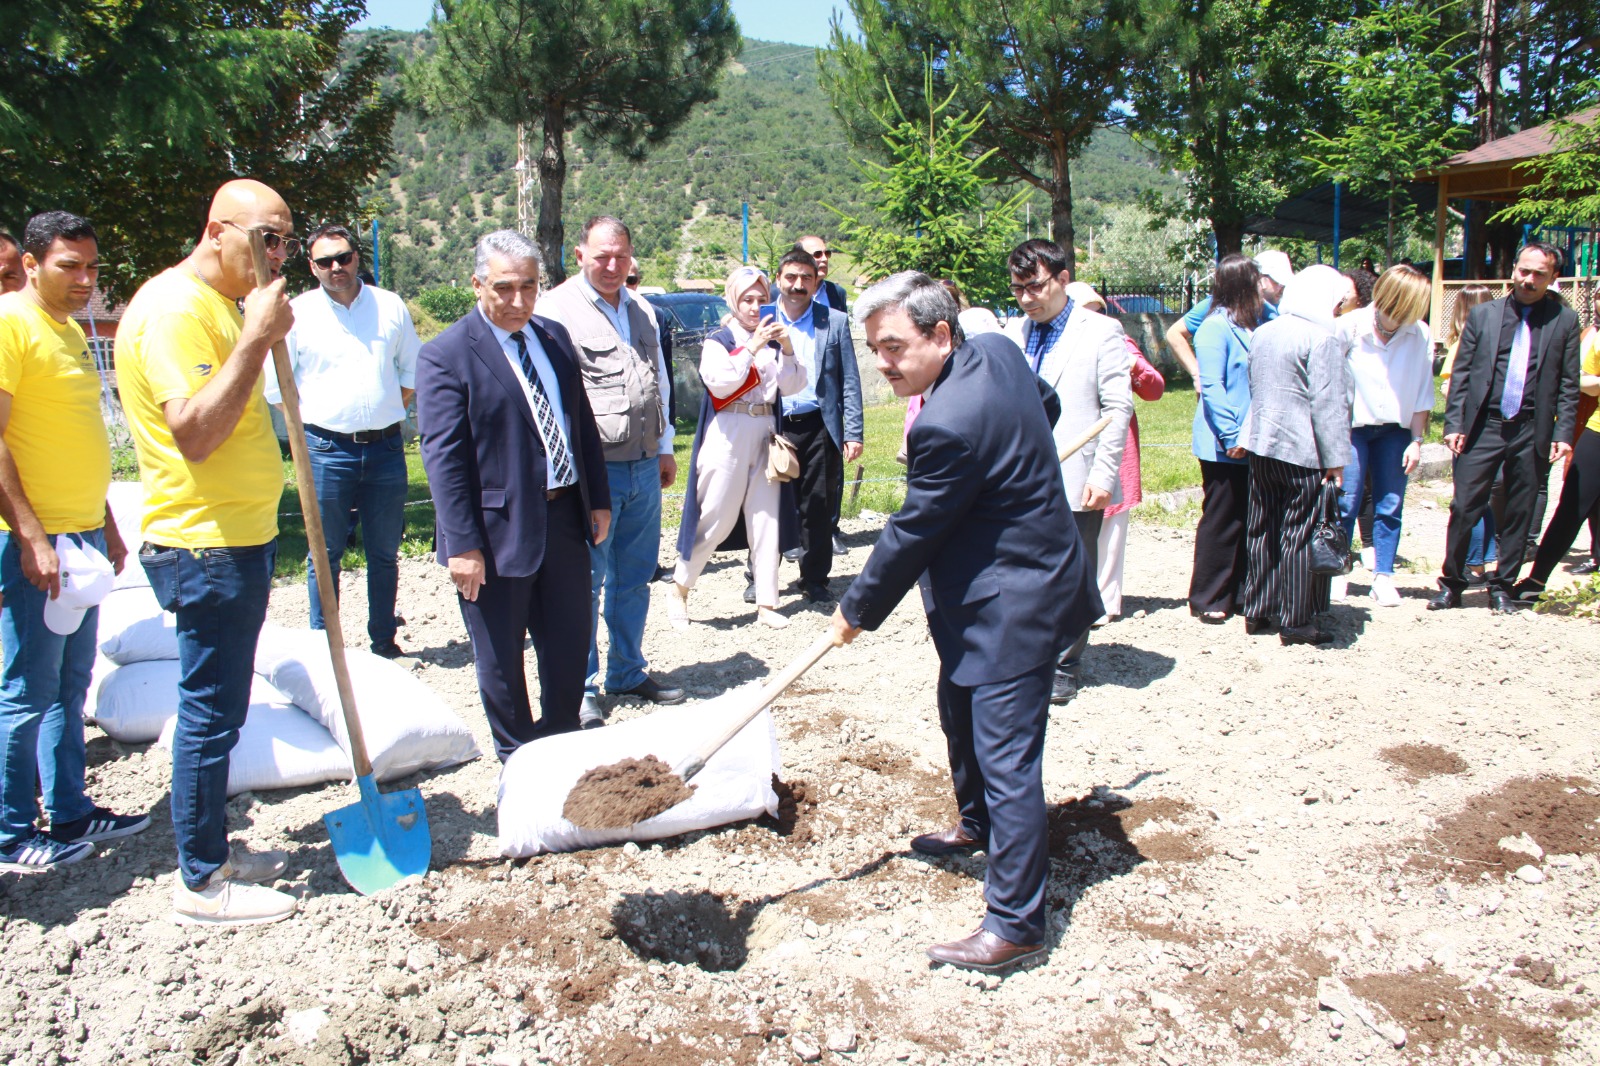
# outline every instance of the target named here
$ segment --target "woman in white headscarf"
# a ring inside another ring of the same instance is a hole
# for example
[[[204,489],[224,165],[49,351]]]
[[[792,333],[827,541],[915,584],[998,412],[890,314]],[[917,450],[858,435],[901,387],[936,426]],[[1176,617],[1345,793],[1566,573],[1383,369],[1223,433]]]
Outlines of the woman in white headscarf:
[[[1250,490],[1247,524],[1247,573],[1243,593],[1246,632],[1260,633],[1277,624],[1282,644],[1324,644],[1332,638],[1314,624],[1315,616],[1329,608],[1329,578],[1310,573],[1310,549],[1322,482],[1339,482],[1350,453],[1350,391],[1344,343],[1335,331],[1334,319],[1354,288],[1350,279],[1329,267],[1317,264],[1297,273],[1284,290],[1278,317],[1257,329],[1252,338],[1249,368],[1250,406],[1240,444],[1249,452]]]
[[[689,626],[687,599],[711,555],[744,516],[757,603],[757,621],[774,628],[786,627],[789,620],[777,612],[778,598],[780,485],[766,478],[769,443],[781,424],[781,395],[791,395],[804,387],[808,374],[795,355],[786,329],[770,314],[763,318],[759,309],[770,299],[770,285],[763,271],[742,266],[729,274],[724,293],[732,312],[722,328],[709,335],[703,343],[699,370],[707,391],[691,461],[680,528],[673,592],[666,600],[669,621],[676,629]]]

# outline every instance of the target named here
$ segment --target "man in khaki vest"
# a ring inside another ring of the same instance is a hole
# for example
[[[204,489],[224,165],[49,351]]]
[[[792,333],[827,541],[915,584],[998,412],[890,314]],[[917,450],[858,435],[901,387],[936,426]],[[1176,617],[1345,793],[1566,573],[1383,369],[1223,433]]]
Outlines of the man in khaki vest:
[[[606,717],[597,700],[601,677],[597,638],[602,592],[610,647],[604,677],[607,694],[636,696],[662,705],[682,702],[683,690],[664,686],[649,676],[641,646],[659,547],[661,492],[675,482],[674,429],[666,411],[667,375],[656,326],[642,304],[624,285],[634,257],[629,228],[617,218],[599,215],[585,222],[576,251],[580,272],[542,297],[536,312],[566,327],[576,350],[585,387],[601,438],[610,486],[612,522],[610,536],[592,548],[591,641],[581,720],[586,729],[602,725]]]

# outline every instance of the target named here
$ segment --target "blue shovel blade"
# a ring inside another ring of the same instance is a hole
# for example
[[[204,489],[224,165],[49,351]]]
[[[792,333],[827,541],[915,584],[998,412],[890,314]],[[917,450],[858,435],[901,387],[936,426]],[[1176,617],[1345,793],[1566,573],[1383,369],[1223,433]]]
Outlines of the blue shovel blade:
[[[431,837],[422,796],[416,788],[385,794],[379,792],[373,776],[357,777],[361,801],[325,814],[324,820],[337,862],[347,882],[359,893],[369,896],[409,876],[426,874],[431,859]]]

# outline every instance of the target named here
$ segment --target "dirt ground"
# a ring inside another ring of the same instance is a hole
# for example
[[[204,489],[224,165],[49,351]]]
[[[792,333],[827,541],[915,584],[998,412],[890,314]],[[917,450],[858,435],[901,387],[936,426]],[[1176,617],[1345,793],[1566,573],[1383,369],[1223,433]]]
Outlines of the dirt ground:
[[[1052,716],[1044,773],[1051,809],[1050,960],[1004,981],[929,967],[925,945],[971,932],[982,914],[983,857],[932,860],[909,852],[908,836],[947,824],[954,812],[933,700],[936,661],[914,593],[881,630],[826,658],[775,706],[784,768],[781,816],[666,841],[514,862],[497,858],[493,757],[419,779],[434,834],[432,873],[367,899],[341,881],[319,817],[356,797],[348,785],[239,796],[229,806],[233,836],[255,847],[286,847],[301,912],[287,923],[223,933],[178,927],[169,920],[174,864],[164,752],[120,746],[91,731],[91,792],[117,810],[152,809],[154,827],[60,872],[0,878],[0,1060],[18,1063],[569,1063],[573,1064],[868,1063],[1598,1062],[1600,776],[1593,723],[1600,700],[1600,625],[1554,616],[1491,617],[1479,592],[1457,613],[1425,615],[1428,575],[1402,572],[1403,606],[1373,608],[1358,570],[1349,603],[1331,611],[1334,645],[1313,650],[1196,622],[1185,609],[1192,532],[1136,523],[1128,552],[1126,618],[1094,633],[1082,696]],[[719,559],[691,600],[692,630],[673,632],[656,602],[645,644],[657,675],[702,699],[781,667],[819,632],[826,615],[786,594],[787,631],[752,626],[736,559]],[[413,560],[403,565],[401,608],[417,675],[456,707],[490,752],[464,631],[441,569]],[[1443,486],[1413,489],[1402,555],[1437,560],[1443,540]],[[849,522],[835,590],[861,568],[882,518]],[[275,591],[273,620],[304,625],[304,588]],[[346,625],[358,635],[365,604],[362,582],[346,575]],[[646,713],[627,699],[616,718]]]

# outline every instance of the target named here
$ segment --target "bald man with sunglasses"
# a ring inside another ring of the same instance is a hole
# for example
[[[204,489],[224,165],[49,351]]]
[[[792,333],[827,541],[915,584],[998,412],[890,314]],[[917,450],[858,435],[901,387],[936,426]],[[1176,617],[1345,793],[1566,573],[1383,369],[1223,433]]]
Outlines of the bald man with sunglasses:
[[[421,343],[406,305],[396,293],[362,282],[360,251],[350,229],[325,223],[307,237],[310,267],[320,286],[293,298],[295,325],[288,337],[289,357],[299,392],[306,439],[337,595],[342,557],[348,543],[353,513],[360,523],[367,564],[368,634],[373,653],[392,659],[406,654],[397,643],[398,550],[404,531],[408,484],[403,431],[406,412],[414,395],[416,365]],[[309,558],[307,564],[312,629],[324,629],[324,609]],[[283,402],[271,361],[266,366],[266,398],[273,405]]]

